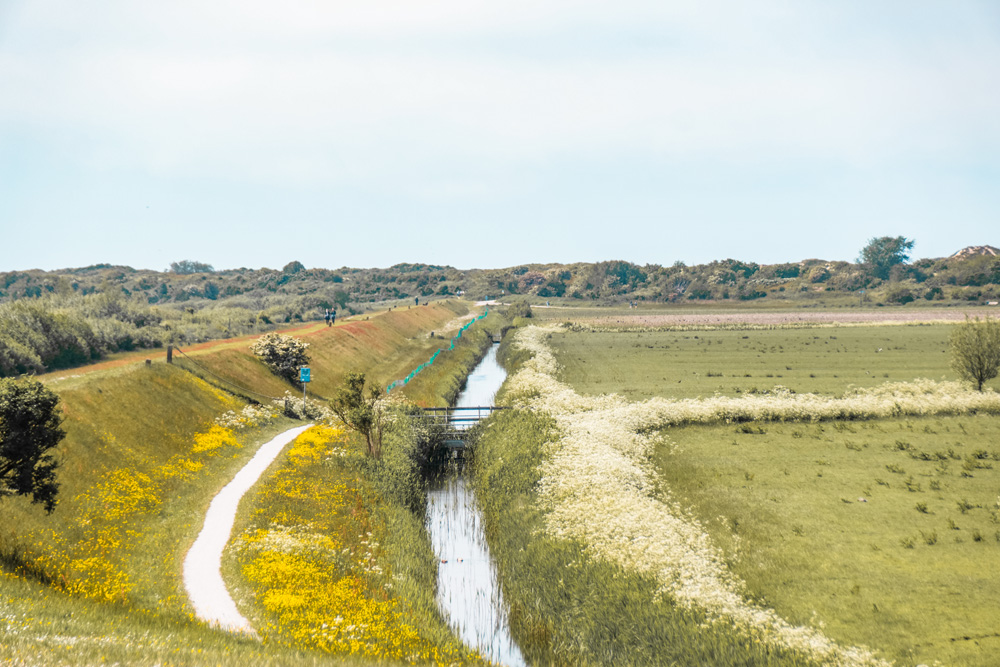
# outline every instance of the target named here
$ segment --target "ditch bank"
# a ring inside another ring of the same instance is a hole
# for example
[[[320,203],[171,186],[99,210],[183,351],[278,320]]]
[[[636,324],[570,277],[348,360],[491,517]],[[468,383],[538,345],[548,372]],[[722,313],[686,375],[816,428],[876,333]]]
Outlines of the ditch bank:
[[[510,631],[507,610],[498,576],[498,571],[487,544],[482,514],[466,472],[459,464],[452,467],[430,486],[427,495],[426,523],[434,551],[439,560],[437,575],[437,599],[439,607],[453,629],[467,645],[475,649],[492,662],[515,667],[527,664]],[[494,397],[508,374],[497,361],[497,345],[493,345],[467,378],[465,386],[455,402],[455,407],[487,406],[493,404]]]

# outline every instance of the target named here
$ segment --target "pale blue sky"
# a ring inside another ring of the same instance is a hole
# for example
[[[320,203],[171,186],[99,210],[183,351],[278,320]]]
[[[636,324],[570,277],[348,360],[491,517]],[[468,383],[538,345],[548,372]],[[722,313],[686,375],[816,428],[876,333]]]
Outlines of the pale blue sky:
[[[381,266],[413,261],[482,269],[526,263],[624,259],[640,263],[697,263],[729,257],[765,263],[818,258],[854,260],[869,236],[903,235],[915,240],[914,257],[941,256],[972,244],[1000,245],[1000,4],[994,0],[805,1],[533,0],[394,0],[338,1],[184,0],[149,4],[132,0],[0,0],[0,271],[113,263],[160,270],[180,258],[209,262],[217,268],[270,266],[298,260],[310,267]]]

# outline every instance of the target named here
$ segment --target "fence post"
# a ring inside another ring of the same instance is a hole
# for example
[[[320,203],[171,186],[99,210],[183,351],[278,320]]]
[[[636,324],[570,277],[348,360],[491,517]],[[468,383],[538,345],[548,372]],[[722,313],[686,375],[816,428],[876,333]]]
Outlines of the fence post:
[[[167,352],[167,362],[168,364],[172,364],[173,352],[173,345],[168,345]]]

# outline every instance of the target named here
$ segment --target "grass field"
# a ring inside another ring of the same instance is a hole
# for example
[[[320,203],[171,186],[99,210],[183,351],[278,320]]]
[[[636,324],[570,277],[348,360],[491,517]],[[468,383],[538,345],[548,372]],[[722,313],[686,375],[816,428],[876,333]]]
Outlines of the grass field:
[[[1000,419],[989,415],[810,424],[788,423],[729,426],[694,426],[670,429],[653,462],[671,496],[692,508],[715,542],[724,548],[734,571],[747,582],[752,593],[793,623],[821,625],[828,635],[845,642],[878,647],[901,664],[989,665],[1000,664],[1000,577],[1000,438]]]
[[[750,597],[795,624],[816,628],[840,642],[877,648],[900,664],[1000,665],[1000,583],[995,574],[1000,565],[1000,421],[990,414],[849,421],[698,425],[664,429],[651,457],[661,498],[687,507],[725,554],[727,565],[747,584]],[[948,324],[699,331],[557,331],[548,340],[562,366],[557,377],[587,396],[615,392],[633,401],[655,396],[678,398],[749,393],[783,385],[796,391],[838,395],[851,386],[868,386],[923,377],[954,379],[948,364]]]
[[[948,338],[952,324],[931,324],[923,325],[869,326],[693,331],[561,331],[549,339],[563,368],[559,377],[584,394],[618,393],[632,400],[658,396],[676,398],[753,393],[780,385],[799,393],[841,394],[850,387],[871,387],[890,381],[909,381],[917,378],[958,379],[950,365]],[[1000,390],[1000,380],[994,379],[986,385]]]

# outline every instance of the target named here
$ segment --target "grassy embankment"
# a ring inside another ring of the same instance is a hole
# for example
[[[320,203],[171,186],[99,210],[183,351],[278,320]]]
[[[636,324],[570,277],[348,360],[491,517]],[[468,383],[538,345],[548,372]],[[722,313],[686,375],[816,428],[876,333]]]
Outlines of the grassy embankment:
[[[287,456],[275,462],[265,482],[252,490],[241,506],[235,533],[240,536],[227,551],[225,569],[242,608],[269,642],[383,659],[432,661],[441,664],[483,661],[456,640],[439,613],[435,599],[436,562],[424,526],[425,490],[421,472],[433,443],[428,432],[401,418],[388,433],[382,460],[366,458],[360,436],[324,426],[314,428],[296,439]],[[503,318],[494,314],[466,331],[454,349],[443,353],[404,388],[410,398],[440,405],[453,398],[463,378],[491,343],[486,329],[502,326]],[[450,340],[435,338],[447,350]]]
[[[695,425],[667,428],[652,458],[666,496],[688,507],[724,554],[728,565],[748,586],[748,594],[795,624],[811,624],[839,642],[877,647],[901,664],[933,663],[968,665],[998,664],[1000,641],[995,622],[1000,616],[1000,589],[993,574],[1000,565],[1000,508],[997,501],[1000,423],[995,415],[969,414],[850,421]],[[658,396],[681,398],[719,394],[736,396],[782,384],[796,391],[838,395],[848,387],[925,377],[952,378],[947,351],[948,325],[691,332],[599,332],[554,334],[551,340],[562,366],[559,377],[585,395],[614,390],[634,399]]]
[[[180,368],[159,363],[147,367],[143,364],[88,373],[85,367],[48,385],[59,394],[65,411],[67,438],[59,448],[61,489],[59,506],[51,517],[19,498],[6,498],[0,506],[4,528],[0,541],[2,554],[0,660],[26,664],[91,664],[107,661],[134,664],[186,664],[206,661],[284,664],[302,658],[300,650],[277,645],[266,645],[205,628],[191,619],[181,585],[181,557],[199,529],[208,501],[263,441],[292,422],[281,419],[255,427],[230,418],[227,429],[212,423],[227,410],[240,410],[246,403]],[[427,354],[426,331],[441,328],[466,309],[457,303],[398,312],[357,325],[350,337],[381,344],[378,368],[388,375],[403,373]],[[279,396],[283,388],[241,345],[227,354],[241,354],[239,363],[225,364],[208,349],[195,359],[199,365],[232,373],[231,381]],[[370,356],[328,352],[330,348],[344,350],[342,326],[312,335],[314,358],[337,359],[329,375],[351,368],[369,369]],[[319,378],[327,370],[314,363]]]

